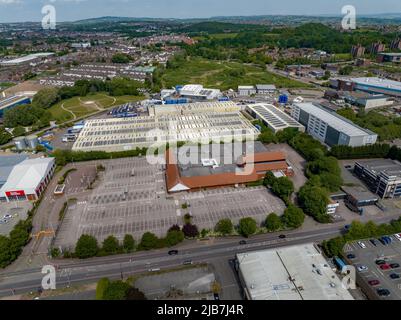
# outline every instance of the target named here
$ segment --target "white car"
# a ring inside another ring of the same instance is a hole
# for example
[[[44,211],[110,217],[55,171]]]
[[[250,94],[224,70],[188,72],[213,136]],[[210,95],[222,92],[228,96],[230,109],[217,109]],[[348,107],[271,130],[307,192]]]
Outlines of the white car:
[[[368,269],[368,267],[364,265],[361,265],[357,266],[357,270],[360,272],[369,270]]]
[[[358,240],[358,244],[361,248],[365,249],[363,248],[366,248],[366,246],[363,242],[359,241]]]
[[[401,241],[401,233],[399,234],[394,234],[395,237],[400,241]]]
[[[3,219],[7,220],[12,218],[12,215],[8,214],[7,214],[5,215],[4,215]]]

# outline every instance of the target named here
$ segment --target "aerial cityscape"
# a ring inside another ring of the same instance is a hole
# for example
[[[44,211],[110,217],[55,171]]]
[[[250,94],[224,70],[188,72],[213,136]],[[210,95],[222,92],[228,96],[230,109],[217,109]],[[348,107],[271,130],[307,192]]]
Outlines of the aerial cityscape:
[[[202,315],[245,316],[255,300],[401,300],[401,1],[356,1],[344,6],[341,1],[258,1],[174,1],[148,0],[24,1],[0,0],[0,300],[147,300],[161,307],[154,315],[193,317],[202,310],[194,308],[197,299],[204,306],[218,302],[218,307],[203,310]],[[190,302],[188,309],[173,308],[170,303]]]

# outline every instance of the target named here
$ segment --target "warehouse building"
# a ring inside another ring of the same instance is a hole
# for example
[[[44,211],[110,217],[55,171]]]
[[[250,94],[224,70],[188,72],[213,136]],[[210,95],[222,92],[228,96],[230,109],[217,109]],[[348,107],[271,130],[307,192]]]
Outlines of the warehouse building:
[[[149,114],[152,116],[157,116],[170,114],[174,114],[183,115],[195,113],[208,113],[231,112],[239,112],[242,107],[231,101],[226,101],[222,102],[218,101],[212,101],[210,102],[198,102],[187,104],[158,105],[154,105],[149,108]]]
[[[315,245],[312,243],[294,246],[278,248],[267,250],[242,253],[236,255],[236,266],[246,299],[251,300],[354,300],[349,291],[343,287],[342,283]]]
[[[50,181],[56,167],[54,158],[38,158],[34,159],[27,159],[14,165],[7,178],[7,180],[0,189],[0,201],[7,202],[19,200],[27,200],[34,201],[38,199],[43,192]]]
[[[225,186],[238,186],[263,179],[267,172],[272,172],[281,176],[287,175],[292,176],[293,170],[286,160],[286,155],[282,152],[268,152],[261,142],[249,142],[245,143],[212,144],[200,146],[196,145],[190,146],[186,146],[176,149],[172,148],[166,151],[166,183],[168,192],[193,191],[197,191],[206,188],[213,188]]]
[[[242,139],[255,140],[259,134],[258,130],[239,112],[228,112],[224,113],[196,113],[183,115],[179,114],[171,114],[156,116],[140,116],[135,118],[121,119],[100,119],[88,120],[79,135],[73,146],[73,150],[80,151],[108,151],[106,152],[133,150],[137,148],[149,147],[153,145],[159,144],[193,141],[197,142],[202,141],[223,141],[237,139]]]
[[[23,56],[14,59],[8,60],[4,60],[0,61],[0,66],[6,66],[4,67],[10,66],[14,66],[26,64],[30,63],[31,64],[39,62],[48,57],[54,55],[54,53],[36,53]]]
[[[305,131],[305,127],[284,112],[278,108],[270,104],[264,103],[260,103],[256,104],[251,104],[246,107],[246,111],[250,114],[256,119],[259,119],[275,133],[281,130],[288,128],[295,128],[303,132]]]
[[[257,91],[256,90],[254,86],[238,86],[238,92],[239,96],[250,96],[256,94]]]
[[[340,90],[344,90],[351,91],[356,90],[366,92],[373,94],[383,94],[397,97],[401,97],[401,82],[391,80],[383,78],[373,77],[364,77],[360,78],[346,78],[330,79],[330,85],[334,88]]]
[[[276,92],[276,86],[271,84],[257,84],[256,86],[257,94],[261,95],[272,94]]]
[[[10,174],[14,167],[15,166],[28,158],[26,155],[0,155],[0,188],[6,183]]]
[[[370,160],[358,161],[355,163],[354,172],[360,179],[364,181],[370,190],[382,198],[401,198],[401,163],[395,160],[387,159],[380,159],[378,160]]]
[[[400,63],[401,61],[401,53],[379,53],[377,57],[378,62],[385,62],[396,63]]]
[[[306,127],[307,132],[315,138],[328,146],[339,145],[345,145],[354,147],[374,144],[377,141],[378,135],[367,129],[362,128],[345,118],[334,112],[328,110],[317,104],[309,103],[297,103],[292,106],[291,115],[296,120]]]
[[[217,99],[218,98],[222,95],[220,90],[216,89],[209,89],[205,88],[201,85],[195,84],[189,84],[184,86],[179,90],[179,94],[181,98],[187,98],[196,101],[200,101]]]

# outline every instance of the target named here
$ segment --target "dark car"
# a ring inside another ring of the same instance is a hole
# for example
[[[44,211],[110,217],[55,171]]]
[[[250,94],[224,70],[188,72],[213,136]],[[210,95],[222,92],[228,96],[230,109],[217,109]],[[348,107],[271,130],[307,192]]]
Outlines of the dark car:
[[[393,274],[390,274],[390,278],[393,279],[399,279],[400,277],[400,275],[395,273],[391,273]]]
[[[357,257],[353,254],[348,254],[347,257],[349,259],[354,259]]]
[[[391,263],[390,266],[392,269],[395,269],[400,267],[400,264],[398,263]]]
[[[242,240],[238,243],[241,245],[245,245],[247,242],[244,240]]]
[[[285,239],[286,237],[286,235],[282,234],[280,235],[279,236],[280,239]]]
[[[382,265],[386,264],[386,261],[381,259],[377,260],[374,262],[378,265]]]
[[[380,283],[380,281],[375,279],[373,280],[368,281],[369,285],[374,286],[381,284]]]
[[[170,255],[177,255],[178,254],[178,250],[171,250],[167,253]]]
[[[220,300],[219,294],[215,293],[214,294],[214,300]]]
[[[378,289],[377,292],[379,296],[388,296],[390,295],[390,291],[387,289]]]
[[[377,246],[377,243],[375,239],[371,239],[368,241],[370,241],[372,245]]]

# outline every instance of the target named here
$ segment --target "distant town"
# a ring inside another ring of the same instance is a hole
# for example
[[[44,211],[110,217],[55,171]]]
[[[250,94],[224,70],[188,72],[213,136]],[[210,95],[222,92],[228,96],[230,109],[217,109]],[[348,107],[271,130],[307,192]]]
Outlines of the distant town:
[[[0,300],[201,300],[211,301],[280,300],[401,300],[401,18],[362,16],[356,30],[342,30],[340,17],[286,16],[204,18],[200,19],[137,19],[110,17],[59,23],[55,30],[44,30],[39,23],[0,23]],[[54,268],[57,287],[43,287],[43,266]]]

